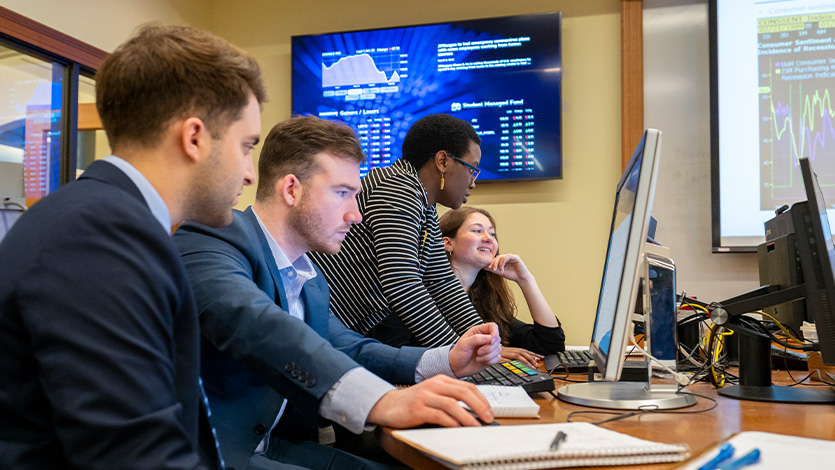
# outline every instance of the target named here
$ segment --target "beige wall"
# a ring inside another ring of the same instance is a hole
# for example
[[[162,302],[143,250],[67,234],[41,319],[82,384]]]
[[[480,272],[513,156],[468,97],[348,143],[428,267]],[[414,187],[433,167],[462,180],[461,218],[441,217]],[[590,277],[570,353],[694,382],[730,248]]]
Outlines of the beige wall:
[[[136,27],[147,22],[157,21],[172,24],[188,24],[205,28],[210,28],[210,0],[2,0],[2,6],[85,42],[106,51],[111,51],[130,36]]]
[[[324,0],[288,1],[256,0],[154,1],[34,0],[5,0],[4,6],[108,51],[128,37],[137,25],[153,20],[206,27],[257,55],[267,79],[270,100],[262,114],[264,135],[274,123],[290,115],[290,35],[307,34],[561,10],[563,14],[563,179],[557,181],[477,185],[469,204],[490,210],[498,222],[503,251],[519,253],[534,273],[547,298],[565,325],[569,344],[589,344],[602,271],[615,184],[620,174],[620,17],[618,0],[583,2],[564,0],[510,2],[503,0],[427,0],[416,2]],[[254,188],[243,195],[242,206],[254,201]],[[524,305],[520,317],[529,316]]]
[[[586,2],[568,1],[426,0],[418,2],[311,0],[295,2],[249,1],[244,8],[238,0],[217,0],[212,2],[212,30],[256,54],[266,74],[270,99],[262,115],[265,134],[273,123],[290,116],[291,35],[320,33],[507,15],[562,10],[564,23],[562,33],[563,45],[564,179],[558,181],[477,185],[468,204],[488,209],[496,217],[503,251],[519,253],[535,275],[548,300],[564,324],[570,344],[588,344],[600,285],[615,185],[620,174],[620,17],[618,0]],[[244,194],[243,203],[250,203],[255,198],[253,189]],[[520,316],[529,316],[524,306]]]

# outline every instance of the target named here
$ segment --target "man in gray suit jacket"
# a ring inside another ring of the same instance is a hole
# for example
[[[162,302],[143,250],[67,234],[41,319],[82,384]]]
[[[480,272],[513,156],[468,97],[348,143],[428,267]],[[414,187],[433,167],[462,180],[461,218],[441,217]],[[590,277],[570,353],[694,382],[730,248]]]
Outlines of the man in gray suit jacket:
[[[347,126],[309,116],[293,118],[275,126],[265,141],[259,164],[260,179],[254,207],[239,213],[230,227],[215,229],[196,224],[185,224],[174,234],[195,291],[203,336],[203,379],[213,407],[213,419],[228,464],[241,468],[247,465],[269,468],[270,461],[297,464],[315,468],[375,468],[377,464],[319,444],[319,416],[360,434],[371,423],[405,428],[431,422],[446,426],[478,425],[478,421],[457,403],[463,400],[485,422],[493,421],[489,405],[472,385],[453,378],[468,376],[499,360],[501,348],[495,323],[473,327],[454,346],[435,349],[389,347],[346,328],[329,310],[329,291],[324,277],[304,254],[309,251],[336,252],[352,224],[361,220],[355,197],[360,188],[359,167],[364,158],[355,134]],[[419,383],[407,389],[396,389],[389,383],[408,384]]]

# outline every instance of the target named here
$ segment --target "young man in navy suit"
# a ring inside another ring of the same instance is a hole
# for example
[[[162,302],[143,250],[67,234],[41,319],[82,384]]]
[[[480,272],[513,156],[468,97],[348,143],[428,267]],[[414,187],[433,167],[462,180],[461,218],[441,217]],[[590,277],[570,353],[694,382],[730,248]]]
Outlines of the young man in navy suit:
[[[258,63],[249,55],[213,34],[186,27],[148,26],[110,55],[97,74],[97,107],[114,154],[91,165],[80,178],[33,205],[15,225],[0,246],[0,469],[186,469],[223,467],[208,425],[199,379],[199,332],[193,295],[180,257],[170,238],[171,227],[189,218],[215,227],[230,223],[238,194],[255,179],[250,152],[260,136],[260,105],[266,97]]]
[[[486,423],[493,420],[489,405],[473,385],[456,379],[479,371],[500,359],[501,348],[496,324],[477,325],[464,334],[455,345],[437,349],[389,347],[346,328],[329,310],[329,293],[326,279],[304,254],[309,251],[337,252],[349,228],[361,220],[356,199],[360,186],[359,170],[365,156],[353,131],[344,125],[309,116],[292,118],[275,126],[266,139],[259,160],[259,183],[254,207],[236,213],[232,225],[217,229],[187,222],[174,235],[195,291],[203,336],[202,376],[213,407],[213,419],[227,461],[239,468],[249,464],[271,469],[270,462],[300,464],[313,468],[377,468],[378,464],[323,445],[318,425],[320,416],[357,434],[373,424],[407,428],[430,422],[446,426],[478,426],[477,420],[457,403],[462,400]],[[408,389],[395,389],[391,384],[415,384]]]

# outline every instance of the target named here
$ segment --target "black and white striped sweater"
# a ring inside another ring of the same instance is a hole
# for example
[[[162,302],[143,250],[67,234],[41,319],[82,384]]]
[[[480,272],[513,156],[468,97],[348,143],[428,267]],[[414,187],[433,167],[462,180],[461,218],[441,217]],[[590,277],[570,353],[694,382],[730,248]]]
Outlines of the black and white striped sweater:
[[[483,323],[451,269],[444,251],[435,205],[428,205],[426,193],[414,167],[402,158],[389,167],[374,169],[362,179],[361,191],[357,197],[363,220],[352,227],[343,243],[340,252],[334,255],[308,254],[326,276],[331,292],[331,311],[350,328],[364,334],[392,313],[396,313],[424,347],[435,347],[451,344],[471,326]]]

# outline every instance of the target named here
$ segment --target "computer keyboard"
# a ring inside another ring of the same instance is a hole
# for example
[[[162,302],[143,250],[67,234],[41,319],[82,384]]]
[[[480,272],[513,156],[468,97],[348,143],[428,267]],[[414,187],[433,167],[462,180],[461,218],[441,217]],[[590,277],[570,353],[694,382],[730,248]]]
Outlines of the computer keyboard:
[[[808,355],[805,353],[797,352],[780,348],[776,346],[772,345],[771,354],[772,352],[772,368],[776,370],[798,370],[805,371],[809,370],[808,363]]]
[[[545,391],[553,391],[555,387],[553,378],[546,374],[533,369],[517,361],[505,361],[499,363],[490,365],[485,370],[464,379],[478,385],[497,385],[520,386],[529,393]]]
[[[593,359],[587,350],[570,350],[546,356],[544,359],[546,370],[551,373],[584,373],[588,372],[589,362]]]

